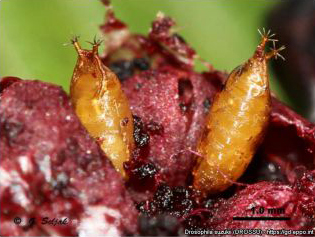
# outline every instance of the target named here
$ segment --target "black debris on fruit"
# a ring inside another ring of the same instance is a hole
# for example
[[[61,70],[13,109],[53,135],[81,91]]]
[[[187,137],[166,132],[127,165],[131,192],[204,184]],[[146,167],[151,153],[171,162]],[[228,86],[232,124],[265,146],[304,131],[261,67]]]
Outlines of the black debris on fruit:
[[[136,83],[135,85],[135,89],[138,90],[140,90],[141,89],[143,85],[140,83]]]
[[[136,69],[143,71],[148,70],[150,67],[149,61],[145,58],[136,58],[132,60],[127,60],[123,59],[116,61],[110,64],[109,67],[117,76],[122,82],[131,77],[134,75]]]
[[[209,200],[208,198],[205,202],[204,200],[204,207],[207,208],[212,208],[215,203],[215,200],[211,198]]]
[[[159,209],[163,211],[173,210],[173,193],[170,187],[166,185],[162,185],[160,186],[159,186],[157,191],[154,196],[154,201]]]
[[[157,169],[154,164],[150,163],[148,163],[143,165],[138,168],[135,168],[132,172],[140,179],[153,178],[156,173],[157,173]]]
[[[211,105],[210,99],[208,98],[206,98],[203,102],[204,110],[207,114],[208,113]]]
[[[138,210],[145,215],[150,216],[161,214],[168,214],[175,217],[179,218],[183,216],[188,214],[196,205],[194,201],[190,191],[186,188],[180,186],[172,188],[165,184],[158,185],[158,187],[152,199],[138,204]]]
[[[150,66],[149,61],[145,58],[135,58],[133,61],[134,67],[142,71],[147,70],[151,67]]]
[[[143,147],[148,145],[150,141],[150,137],[148,133],[145,130],[144,125],[140,117],[134,115],[133,117],[134,123],[134,139],[137,147]]]
[[[188,111],[189,107],[189,106],[181,102],[180,104],[179,102],[179,106],[182,112],[184,113]]]
[[[109,65],[109,67],[117,76],[120,80],[121,81],[123,81],[127,79],[132,76],[133,76],[134,71],[134,67],[133,62],[126,60],[120,60],[115,62],[114,62]]]

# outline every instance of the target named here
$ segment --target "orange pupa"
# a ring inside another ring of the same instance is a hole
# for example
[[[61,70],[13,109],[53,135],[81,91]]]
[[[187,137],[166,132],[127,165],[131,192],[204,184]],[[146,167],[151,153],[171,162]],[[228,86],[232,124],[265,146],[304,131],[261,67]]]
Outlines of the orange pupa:
[[[102,63],[98,55],[98,49],[100,42],[94,41],[92,50],[85,50],[81,48],[76,37],[72,42],[78,54],[78,60],[71,80],[70,97],[76,113],[92,137],[94,137],[99,142],[102,149],[112,162],[116,169],[126,178],[126,175],[123,167],[123,163],[129,160],[131,154],[134,147],[133,129],[133,119],[128,100],[122,90],[120,82],[116,75]]]
[[[203,134],[197,146],[197,152],[203,156],[197,158],[198,160],[193,172],[194,180],[193,184],[194,188],[201,191],[204,195],[222,192],[226,189],[243,174],[262,140],[268,124],[271,108],[271,98],[267,65],[268,60],[277,56],[282,57],[278,52],[284,49],[284,45],[278,49],[273,48],[270,52],[265,53],[265,46],[268,41],[277,41],[270,38],[275,35],[270,35],[270,31],[267,33],[263,32],[261,42],[257,47],[253,56],[246,62],[232,71],[227,80],[224,89],[219,93],[215,97],[207,119]]]

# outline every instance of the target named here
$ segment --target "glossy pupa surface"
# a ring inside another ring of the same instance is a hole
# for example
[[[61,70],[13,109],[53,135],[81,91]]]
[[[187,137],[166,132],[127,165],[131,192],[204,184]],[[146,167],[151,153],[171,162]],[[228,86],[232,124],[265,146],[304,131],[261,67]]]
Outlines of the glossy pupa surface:
[[[247,62],[233,70],[229,76],[223,90],[217,94],[214,100],[207,119],[203,134],[197,146],[197,150],[201,155],[198,159],[193,172],[194,180],[193,187],[205,195],[222,192],[226,189],[244,173],[263,137],[267,127],[271,109],[271,99],[267,66],[267,61],[274,56],[280,56],[278,52],[284,48],[274,49],[268,53],[264,52],[265,46],[268,41],[273,41],[268,34],[263,34],[261,42],[258,46],[253,56]]]
[[[70,94],[72,103],[79,118],[88,131],[90,135],[97,139],[102,149],[112,162],[115,167],[122,175],[126,177],[123,167],[123,163],[129,160],[134,145],[133,130],[133,120],[128,101],[121,88],[119,80],[115,74],[102,63],[98,55],[98,49],[100,42],[93,42],[93,50],[85,50],[81,48],[77,40],[74,38],[73,43],[78,54],[78,58],[71,82]]]

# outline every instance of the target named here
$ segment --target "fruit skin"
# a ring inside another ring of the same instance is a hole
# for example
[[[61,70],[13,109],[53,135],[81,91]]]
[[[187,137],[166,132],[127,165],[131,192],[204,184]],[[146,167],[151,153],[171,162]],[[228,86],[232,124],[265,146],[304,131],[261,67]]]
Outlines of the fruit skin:
[[[143,125],[150,137],[148,145],[148,153],[146,157],[147,162],[152,162],[158,169],[163,181],[172,186],[185,185],[190,174],[194,163],[194,158],[187,150],[188,148],[195,149],[198,138],[208,110],[204,107],[203,103],[208,97],[210,103],[213,96],[216,91],[216,87],[211,84],[217,77],[222,78],[221,76],[217,76],[215,72],[204,76],[189,70],[189,71],[178,70],[171,66],[165,66],[158,69],[149,69],[133,76],[122,83],[123,89],[130,103],[132,113],[142,119]]]
[[[1,170],[0,189],[1,211],[1,236],[10,235],[45,235],[54,234],[64,236],[75,236],[79,233],[97,233],[101,235],[123,235],[129,233],[137,233],[137,212],[131,199],[124,186],[121,176],[113,167],[110,161],[80,122],[73,109],[68,97],[61,87],[38,81],[20,80],[6,88],[1,95],[0,114],[0,140]],[[64,217],[69,217],[69,225],[55,226],[37,224],[29,229],[24,229],[20,226],[15,225],[12,220],[16,216],[25,217],[27,221],[31,217],[36,218],[36,223],[40,223],[42,218],[46,216],[59,218]],[[37,233],[32,232],[39,229]]]
[[[235,181],[243,174],[251,160],[262,140],[268,125],[271,108],[271,99],[267,66],[267,61],[273,56],[278,55],[278,50],[274,50],[269,53],[264,53],[266,43],[270,40],[267,35],[262,35],[262,39],[253,56],[244,64],[234,69],[227,79],[224,89],[219,93],[215,97],[209,113],[203,133],[197,146],[197,150],[201,155],[198,160],[193,172],[194,180],[194,188],[201,191],[204,195],[222,192],[232,185],[231,180]]]
[[[0,84],[1,84],[0,91],[0,97],[3,91],[14,83],[20,80],[18,77],[3,77],[2,79],[1,77]]]
[[[126,178],[126,174],[123,168],[123,163],[129,160],[131,154],[134,147],[133,128],[132,116],[128,101],[121,88],[120,82],[114,73],[102,63],[98,55],[98,47],[100,42],[94,42],[93,50],[82,50],[75,38],[73,42],[78,54],[78,60],[74,70],[71,82],[70,95],[76,114],[91,136],[97,139],[102,149],[112,162],[116,169]]]
[[[159,133],[149,131],[150,139],[147,150],[146,163],[153,163],[159,171],[161,180],[171,186],[185,185],[190,178],[191,169],[194,163],[194,158],[188,150],[196,148],[197,140],[200,134],[213,97],[224,80],[225,74],[214,70],[201,74],[194,71],[194,64],[195,52],[173,29],[175,22],[169,17],[159,14],[156,20],[152,23],[152,27],[148,37],[129,33],[127,38],[126,34],[120,35],[122,27],[113,27],[112,23],[118,20],[111,14],[107,16],[107,21],[101,28],[107,38],[114,42],[113,34],[121,37],[116,41],[119,45],[106,44],[106,48],[101,60],[119,73],[123,89],[129,101],[133,115],[140,117],[147,128],[152,122],[163,128]],[[146,58],[145,66],[137,69],[130,65],[137,65],[138,58]],[[129,31],[125,23],[123,31]]]

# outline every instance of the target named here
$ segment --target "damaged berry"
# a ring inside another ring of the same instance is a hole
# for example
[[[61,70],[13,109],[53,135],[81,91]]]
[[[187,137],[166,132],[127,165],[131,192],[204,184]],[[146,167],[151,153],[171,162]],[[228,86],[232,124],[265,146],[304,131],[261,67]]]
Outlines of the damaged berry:
[[[135,233],[137,228],[137,218],[138,214],[131,198],[127,191],[121,176],[114,168],[97,143],[88,133],[76,115],[68,96],[61,87],[39,81],[23,80],[18,80],[4,90],[1,95],[0,114],[0,136],[1,176],[6,178],[0,178],[1,222],[1,236],[45,236],[52,234],[58,236],[78,236],[82,233],[92,233],[96,235],[111,235],[112,231],[122,236],[127,232]],[[52,218],[66,217],[70,220],[77,220],[78,225],[71,221],[65,226],[40,225],[40,220],[31,229],[24,229],[22,225],[15,225],[13,219],[16,215],[28,219],[34,217],[41,219],[48,216]],[[105,229],[100,225],[86,225],[94,214],[98,213],[109,228]],[[118,215],[114,218],[106,210],[110,210]],[[8,140],[14,142],[13,147]]]

